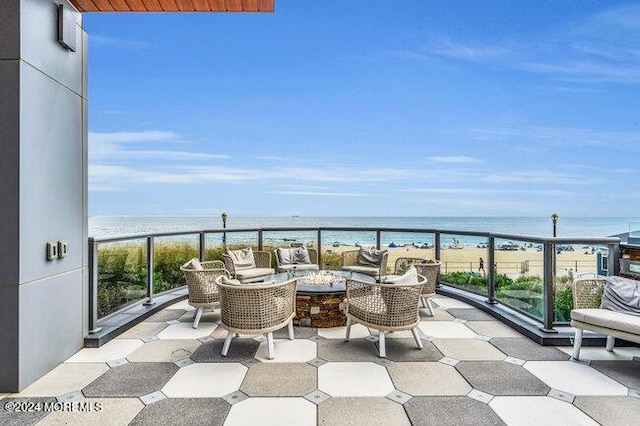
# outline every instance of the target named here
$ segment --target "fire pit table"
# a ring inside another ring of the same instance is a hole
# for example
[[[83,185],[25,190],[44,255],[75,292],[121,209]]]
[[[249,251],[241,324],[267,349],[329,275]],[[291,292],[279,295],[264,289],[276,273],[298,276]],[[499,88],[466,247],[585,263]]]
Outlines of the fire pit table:
[[[324,328],[342,326],[346,324],[346,317],[343,311],[343,301],[346,296],[346,278],[352,278],[364,282],[375,283],[375,279],[371,276],[359,273],[346,271],[297,271],[292,274],[288,272],[276,274],[266,277],[264,281],[271,281],[282,282],[294,277],[298,278],[296,297],[296,316],[294,320],[294,325],[306,327]]]

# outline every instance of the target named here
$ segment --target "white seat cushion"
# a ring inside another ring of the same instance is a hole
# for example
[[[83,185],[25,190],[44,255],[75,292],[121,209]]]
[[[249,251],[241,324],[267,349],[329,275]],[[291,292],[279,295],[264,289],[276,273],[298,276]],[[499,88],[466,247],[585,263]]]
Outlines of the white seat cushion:
[[[250,280],[254,279],[261,278],[274,274],[276,270],[269,268],[254,268],[238,271],[237,270],[236,277],[241,281]]]
[[[351,266],[343,266],[342,268],[343,270],[355,272],[377,277],[380,271],[380,269],[375,267],[359,266],[355,265]]]
[[[601,327],[623,331],[632,334],[640,335],[640,316],[633,315],[602,309],[593,308],[595,309],[576,309],[571,311],[571,319],[582,323],[591,324]]]
[[[315,264],[292,264],[282,265],[282,263],[279,267],[280,272],[281,271],[286,271],[293,270],[300,271],[319,270],[319,266]]]

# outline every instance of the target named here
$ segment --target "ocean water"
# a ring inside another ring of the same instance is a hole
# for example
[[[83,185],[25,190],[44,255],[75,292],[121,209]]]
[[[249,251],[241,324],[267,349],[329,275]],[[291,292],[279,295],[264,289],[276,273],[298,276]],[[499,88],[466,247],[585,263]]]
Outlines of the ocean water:
[[[443,230],[478,231],[544,237],[552,236],[552,223],[549,217],[236,217],[230,216],[227,220],[227,228],[292,227],[368,227],[399,228],[427,228]],[[151,233],[194,231],[206,229],[222,229],[221,217],[203,217],[181,216],[170,217],[156,216],[94,216],[89,219],[89,233],[92,237],[101,238]],[[560,217],[557,224],[557,237],[599,238],[629,232],[631,226],[640,229],[640,217]],[[373,245],[375,241],[375,232],[330,232],[323,232],[323,245],[331,243]],[[433,243],[433,234],[419,233],[383,233],[382,242],[385,246],[392,242],[399,245]],[[278,242],[291,240],[300,242],[313,241],[316,237],[314,232],[280,233],[265,233],[264,242]],[[480,238],[458,236],[457,240],[463,245],[474,245],[484,241]],[[227,242],[240,242],[252,236],[227,233]],[[442,244],[451,244],[455,236],[447,235],[442,238]]]

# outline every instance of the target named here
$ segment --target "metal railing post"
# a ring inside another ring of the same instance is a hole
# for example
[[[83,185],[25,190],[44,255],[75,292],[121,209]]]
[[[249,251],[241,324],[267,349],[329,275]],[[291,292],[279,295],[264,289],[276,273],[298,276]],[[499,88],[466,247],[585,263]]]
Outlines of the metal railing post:
[[[152,305],[155,303],[153,299],[153,295],[154,267],[154,237],[147,237],[146,258],[146,282],[147,300],[143,305]]]
[[[495,298],[495,276],[496,272],[495,267],[495,239],[492,235],[488,239],[488,253],[487,284],[488,298],[485,303],[492,304],[496,304],[498,303]]]
[[[434,235],[434,250],[435,260],[440,260],[441,256],[441,235],[439,232],[435,232]],[[436,284],[436,288],[440,288],[440,274],[439,272]],[[447,273],[447,265],[448,264],[444,263],[445,269],[444,273]]]
[[[263,232],[261,228],[258,232],[258,250],[261,251],[262,251],[263,247]]]
[[[99,281],[98,268],[98,245],[93,238],[89,238],[89,289],[88,312],[89,316],[88,320],[88,329],[90,334],[98,333],[102,329],[97,325],[98,315],[98,285]]]
[[[379,250],[381,249],[381,232],[380,230],[376,230],[376,249]]]
[[[206,235],[204,232],[200,232],[199,235],[199,260],[203,263],[206,259]]]
[[[620,267],[620,256],[621,258],[620,249],[620,244],[610,244],[608,252],[608,266],[607,264],[608,270],[608,275],[618,275]]]
[[[320,269],[323,270],[324,268],[322,262],[322,239],[321,241],[322,235],[321,231],[318,227],[317,232],[317,242],[318,260],[318,264]]]
[[[543,275],[543,327],[539,328],[543,331],[550,333],[557,333],[557,330],[553,329],[554,317],[554,287],[555,265],[555,243],[545,242],[543,256],[544,256]]]

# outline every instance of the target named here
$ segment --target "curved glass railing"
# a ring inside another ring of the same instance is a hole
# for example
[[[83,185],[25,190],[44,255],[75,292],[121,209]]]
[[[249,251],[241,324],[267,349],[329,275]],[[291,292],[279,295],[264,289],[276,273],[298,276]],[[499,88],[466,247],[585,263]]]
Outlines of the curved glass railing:
[[[363,246],[389,250],[388,272],[393,273],[396,259],[403,257],[441,260],[439,285],[452,287],[466,294],[486,297],[487,302],[501,304],[539,323],[542,329],[552,329],[554,325],[568,322],[572,306],[571,283],[583,275],[607,275],[610,271],[609,265],[618,265],[620,238],[551,238],[454,230],[402,228],[355,228],[321,227],[317,228],[275,228],[219,229],[123,236],[110,238],[89,239],[90,278],[89,313],[90,330],[95,330],[112,315],[142,303],[153,303],[154,295],[174,291],[184,285],[184,278],[178,268],[194,256],[202,260],[221,260],[225,250],[246,247],[274,252],[276,248],[302,246],[319,249],[319,264],[322,269],[340,269],[343,252]]]

